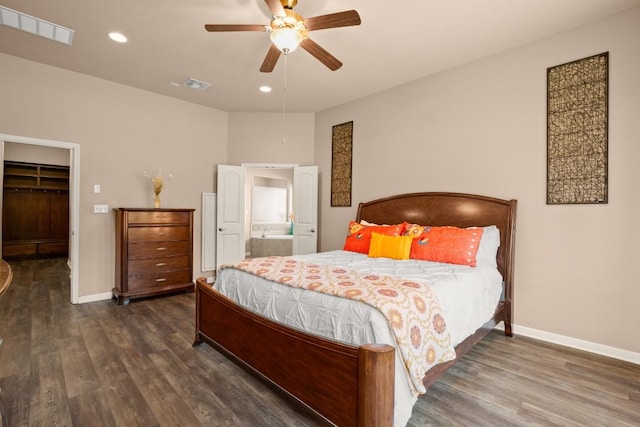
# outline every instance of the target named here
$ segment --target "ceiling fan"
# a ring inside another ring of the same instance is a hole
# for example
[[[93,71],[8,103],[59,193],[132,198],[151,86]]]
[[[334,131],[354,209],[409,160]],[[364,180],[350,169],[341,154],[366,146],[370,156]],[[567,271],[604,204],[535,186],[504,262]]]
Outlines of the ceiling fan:
[[[357,11],[352,10],[306,18],[293,11],[293,7],[297,4],[297,0],[265,0],[273,16],[269,25],[215,24],[205,24],[205,29],[210,32],[245,31],[251,31],[270,32],[270,37],[273,42],[260,68],[260,72],[272,72],[281,54],[293,52],[299,46],[305,50],[334,72],[343,65],[340,61],[319,45],[308,37],[309,31],[358,25],[362,22]]]

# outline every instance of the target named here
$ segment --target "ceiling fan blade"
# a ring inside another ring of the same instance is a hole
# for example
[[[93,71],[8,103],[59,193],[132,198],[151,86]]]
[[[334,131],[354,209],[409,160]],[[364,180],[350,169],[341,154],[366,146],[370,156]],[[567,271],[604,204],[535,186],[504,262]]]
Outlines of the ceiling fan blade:
[[[327,51],[311,39],[307,38],[300,43],[300,47],[304,49],[330,69],[334,71],[338,69],[343,65],[338,59],[333,56]]]
[[[265,25],[254,25],[250,24],[246,25],[240,24],[205,24],[205,29],[210,32],[240,31],[258,31],[262,32],[266,31]]]
[[[282,17],[286,15],[284,8],[281,3],[280,0],[265,0],[265,1],[273,15],[280,17]]]
[[[269,49],[265,58],[260,68],[260,71],[265,73],[272,72],[280,56],[281,52],[274,44],[271,44],[270,49]]]
[[[310,31],[331,28],[360,25],[361,21],[358,11],[352,10],[308,18],[305,19],[305,25]]]

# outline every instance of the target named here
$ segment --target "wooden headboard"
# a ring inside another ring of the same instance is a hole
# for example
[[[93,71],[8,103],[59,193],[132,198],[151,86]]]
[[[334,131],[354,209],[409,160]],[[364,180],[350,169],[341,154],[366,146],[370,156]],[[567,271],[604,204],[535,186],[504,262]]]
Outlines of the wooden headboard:
[[[404,221],[421,225],[466,227],[496,225],[500,231],[500,245],[497,255],[497,261],[498,269],[502,275],[505,283],[505,301],[511,309],[513,289],[516,212],[517,201],[500,199],[484,196],[459,193],[437,192],[403,194],[379,199],[359,204],[356,221],[362,220],[379,224],[396,224]]]

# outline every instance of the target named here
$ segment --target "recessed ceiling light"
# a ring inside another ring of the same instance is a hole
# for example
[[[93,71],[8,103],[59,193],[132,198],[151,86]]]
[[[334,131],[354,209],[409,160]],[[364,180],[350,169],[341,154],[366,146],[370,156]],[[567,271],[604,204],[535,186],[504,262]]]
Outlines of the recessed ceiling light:
[[[264,93],[268,93],[272,91],[272,88],[268,86],[264,85],[266,86],[260,86],[259,90]]]
[[[119,43],[126,43],[127,41],[127,37],[122,34],[118,32],[110,32],[109,34],[109,38]]]

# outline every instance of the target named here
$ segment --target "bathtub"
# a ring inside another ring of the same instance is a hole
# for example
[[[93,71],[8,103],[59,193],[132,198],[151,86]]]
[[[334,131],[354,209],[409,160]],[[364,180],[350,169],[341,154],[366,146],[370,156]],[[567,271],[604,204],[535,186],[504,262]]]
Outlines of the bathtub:
[[[274,256],[274,255],[283,256],[292,255],[293,239],[293,235],[279,235],[276,234],[272,235],[267,235],[263,237],[251,237],[251,257]]]

